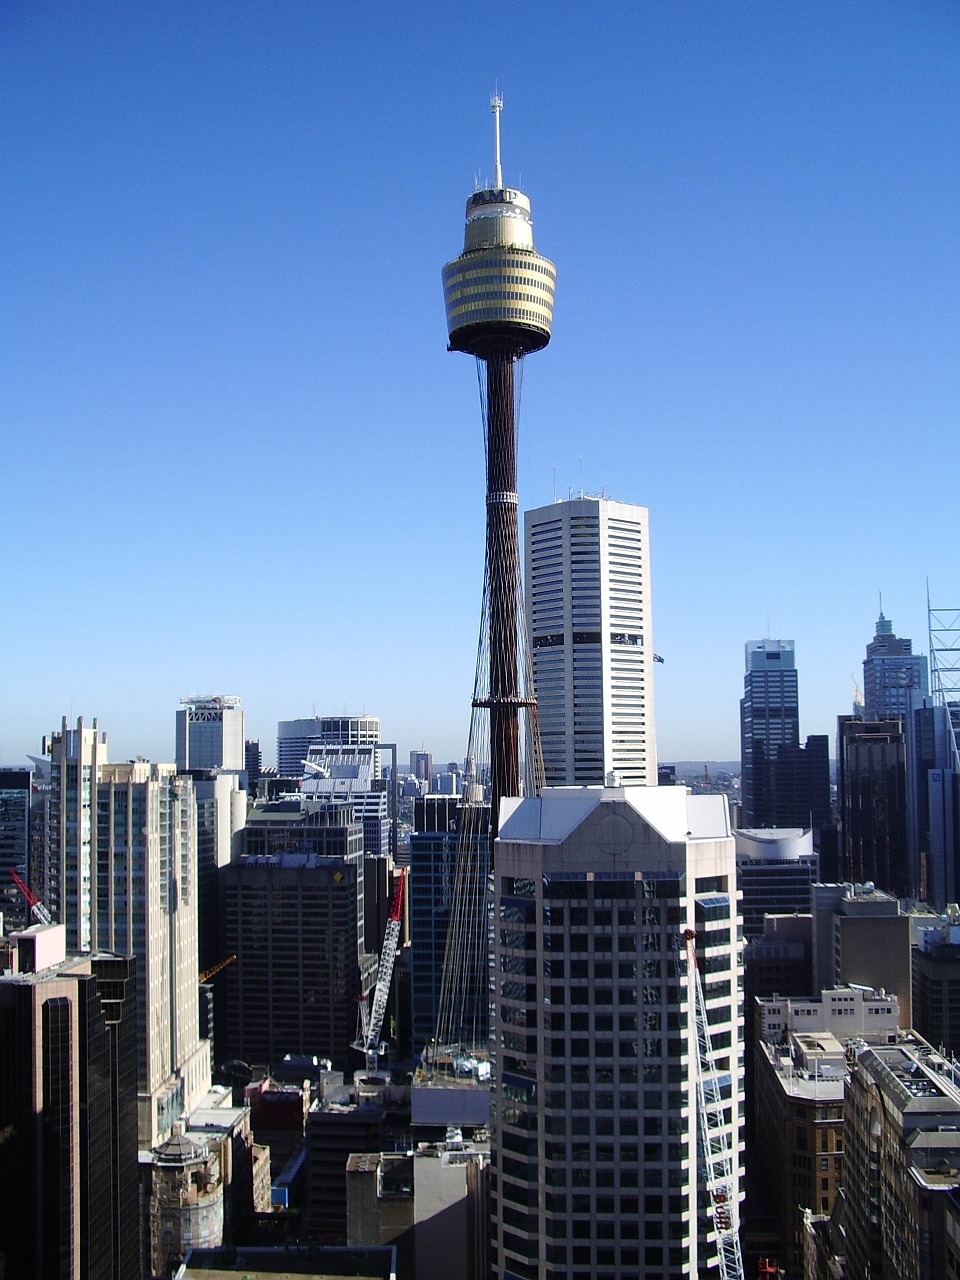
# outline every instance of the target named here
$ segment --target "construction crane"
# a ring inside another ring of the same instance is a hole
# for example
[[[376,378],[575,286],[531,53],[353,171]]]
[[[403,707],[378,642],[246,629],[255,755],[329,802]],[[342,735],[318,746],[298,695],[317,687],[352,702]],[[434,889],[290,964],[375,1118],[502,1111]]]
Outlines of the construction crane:
[[[218,973],[238,958],[236,954],[231,954],[213,966],[203,971],[199,975],[199,983],[203,984],[210,980]]]
[[[378,1056],[386,1052],[388,1046],[379,1039],[387,1004],[394,967],[402,917],[406,867],[400,869],[398,879],[392,899],[381,951],[376,984],[374,990],[372,1008],[368,1010],[366,998],[361,997],[359,1035],[351,1046],[364,1054],[368,1074],[375,1072]]]
[[[683,935],[686,951],[688,982],[692,991],[696,1026],[697,1135],[706,1173],[706,1182],[716,1235],[721,1280],[745,1280],[739,1236],[738,1184],[734,1176],[729,1141],[724,1121],[723,1102],[715,1068],[704,992],[696,955],[696,931],[687,928]]]
[[[24,881],[12,867],[9,873],[26,900],[36,920],[45,925],[49,925],[53,923],[52,917],[39,898],[32,892]]]

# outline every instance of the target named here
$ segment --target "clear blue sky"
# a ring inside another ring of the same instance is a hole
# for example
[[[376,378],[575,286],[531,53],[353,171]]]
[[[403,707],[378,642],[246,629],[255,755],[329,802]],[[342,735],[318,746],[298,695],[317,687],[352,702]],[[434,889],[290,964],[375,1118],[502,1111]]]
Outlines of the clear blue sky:
[[[0,9],[0,343],[2,622],[0,630],[0,759],[16,764],[65,715],[99,716],[115,757],[172,758],[176,704],[184,693],[239,693],[270,758],[278,718],[347,710],[380,714],[385,736],[448,759],[465,751],[482,575],[483,453],[473,362],[446,352],[439,267],[461,250],[464,198],[493,167],[489,94],[500,80],[505,177],[532,197],[538,248],[559,266],[554,342],[526,365],[521,443],[521,507],[584,487],[650,507],[660,757],[736,757],[744,641],[768,633],[797,641],[802,732],[834,732],[879,609],[926,651],[925,578],[935,605],[958,605],[960,7],[952,0],[650,0],[603,4],[331,4],[289,0],[7,0]]]

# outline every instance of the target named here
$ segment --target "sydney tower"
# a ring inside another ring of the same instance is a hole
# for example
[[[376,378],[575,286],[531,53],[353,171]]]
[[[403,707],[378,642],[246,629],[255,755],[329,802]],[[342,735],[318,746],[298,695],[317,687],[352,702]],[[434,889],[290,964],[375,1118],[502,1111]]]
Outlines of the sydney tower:
[[[530,201],[519,189],[503,186],[500,158],[500,96],[494,96],[491,105],[495,120],[495,165],[492,185],[476,191],[467,199],[464,252],[444,267],[442,273],[450,350],[471,353],[477,360],[484,420],[486,456],[486,558],[484,608],[474,709],[489,709],[490,731],[491,838],[497,835],[500,800],[539,786],[542,778],[532,693],[528,680],[522,612],[516,466],[516,432],[523,357],[548,345],[551,333],[556,271],[553,263],[535,252]],[[526,748],[526,778],[521,771],[521,712],[527,710],[533,725]]]

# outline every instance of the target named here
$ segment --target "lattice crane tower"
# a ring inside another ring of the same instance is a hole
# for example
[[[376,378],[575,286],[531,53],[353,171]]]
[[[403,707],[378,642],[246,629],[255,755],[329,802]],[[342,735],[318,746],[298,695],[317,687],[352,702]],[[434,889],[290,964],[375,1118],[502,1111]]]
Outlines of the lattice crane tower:
[[[486,561],[483,620],[473,707],[490,709],[491,837],[496,835],[501,797],[522,795],[520,713],[527,708],[535,722],[535,706],[529,681],[525,680],[525,646],[522,611],[516,470],[516,432],[523,357],[546,346],[551,336],[556,270],[554,264],[535,252],[530,200],[521,190],[503,186],[500,155],[500,95],[490,99],[495,123],[495,162],[493,184],[473,192],[467,201],[464,252],[444,267],[442,273],[450,350],[474,354],[478,364],[486,448]],[[526,786],[537,788],[542,775],[538,735],[534,728],[528,753]]]

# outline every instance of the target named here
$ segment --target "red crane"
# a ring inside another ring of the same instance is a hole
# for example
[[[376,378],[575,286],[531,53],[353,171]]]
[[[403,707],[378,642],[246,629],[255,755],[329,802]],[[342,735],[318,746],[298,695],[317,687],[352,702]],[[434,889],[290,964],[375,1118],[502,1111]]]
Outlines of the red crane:
[[[40,899],[31,891],[27,885],[14,869],[10,868],[10,874],[26,900],[34,917],[41,923],[47,925],[54,923],[52,918]]]

